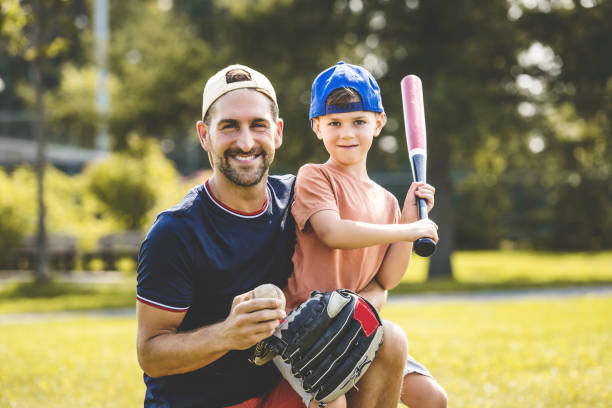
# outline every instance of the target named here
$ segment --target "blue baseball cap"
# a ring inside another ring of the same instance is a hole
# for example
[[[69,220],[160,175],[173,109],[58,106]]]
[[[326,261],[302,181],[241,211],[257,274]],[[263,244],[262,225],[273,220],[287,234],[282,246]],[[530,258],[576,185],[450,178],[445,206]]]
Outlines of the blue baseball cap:
[[[375,79],[365,68],[340,61],[335,65],[325,70],[316,77],[313,83],[311,93],[311,100],[309,116],[310,120],[317,117],[331,113],[337,113],[357,111],[384,112],[381,98],[380,89]],[[335,106],[326,105],[326,101],[330,93],[336,89],[346,87],[355,89],[361,97],[362,102],[352,103],[347,108],[342,108]]]

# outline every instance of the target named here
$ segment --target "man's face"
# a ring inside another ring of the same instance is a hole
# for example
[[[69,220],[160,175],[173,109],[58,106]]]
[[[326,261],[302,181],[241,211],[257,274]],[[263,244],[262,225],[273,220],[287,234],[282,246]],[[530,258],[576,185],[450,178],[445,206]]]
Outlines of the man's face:
[[[272,101],[260,92],[250,89],[239,89],[228,93],[219,98],[213,105],[210,126],[206,126],[202,122],[198,122],[198,130],[202,144],[205,150],[211,153],[215,169],[236,185],[247,187],[258,184],[265,176],[274,157],[275,151],[282,144],[282,131],[283,123],[281,119],[275,120],[271,112]]]

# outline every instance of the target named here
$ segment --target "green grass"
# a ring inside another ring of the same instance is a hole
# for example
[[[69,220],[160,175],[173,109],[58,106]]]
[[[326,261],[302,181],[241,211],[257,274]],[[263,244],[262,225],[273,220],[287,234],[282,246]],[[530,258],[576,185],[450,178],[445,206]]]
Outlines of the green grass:
[[[411,353],[425,364],[448,392],[451,408],[571,407],[605,408],[612,400],[612,329],[609,318],[612,307],[612,297],[577,297],[560,299],[499,301],[471,303],[465,302],[389,305],[383,311],[383,317],[393,320],[403,327],[409,339]],[[133,317],[101,319],[83,317],[35,323],[3,324],[0,348],[0,407],[122,407],[141,406],[144,393],[141,374],[135,355],[135,322]]]
[[[453,303],[400,306],[387,306],[383,313],[384,317],[399,323],[407,333],[411,353],[426,365],[447,391],[451,407],[502,408],[509,407],[609,407],[612,400],[612,327],[609,322],[612,308],[612,297],[577,298],[536,300],[520,300],[484,303]]]
[[[451,260],[455,277],[458,281],[466,283],[488,283],[515,281],[522,281],[536,283],[543,283],[557,281],[586,282],[612,281],[612,251],[560,253],[548,252],[518,251],[458,251],[453,253]],[[423,282],[427,276],[428,258],[422,258],[413,254],[408,270],[403,279],[404,282]]]
[[[422,292],[445,292],[552,287],[560,287],[612,283],[612,251],[598,252],[553,253],[549,252],[515,251],[458,251],[453,254],[451,259],[455,280],[442,280],[426,281],[427,271],[429,259],[414,255],[401,283],[393,292],[397,293]]]
[[[532,288],[545,287],[562,287],[603,283],[612,284],[612,251],[593,253],[556,253],[517,251],[459,251],[454,254],[452,259],[456,280],[446,280],[424,281],[427,274],[428,260],[414,255],[402,283],[392,293],[475,291]],[[52,282],[44,285],[17,283],[0,284],[0,314],[12,313],[51,312],[63,310],[87,310],[105,308],[115,308],[134,307],[136,278],[132,275],[115,284],[83,284]]]
[[[144,391],[141,373],[136,360],[135,343],[135,323],[133,318],[111,319],[97,319],[89,318],[46,322],[2,325],[2,339],[0,346],[0,407],[131,407],[142,406]]]
[[[0,285],[0,314],[38,312],[47,312],[117,308],[131,307],[135,306],[135,297],[136,293],[135,279],[118,284],[86,284],[51,282],[43,284],[25,283],[13,283]]]

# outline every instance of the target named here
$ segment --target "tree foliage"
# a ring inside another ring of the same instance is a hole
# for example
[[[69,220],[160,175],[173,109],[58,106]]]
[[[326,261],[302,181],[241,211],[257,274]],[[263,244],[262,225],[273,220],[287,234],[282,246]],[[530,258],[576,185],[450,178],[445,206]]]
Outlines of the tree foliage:
[[[557,1],[493,0],[335,0],[175,1],[169,10],[155,0],[128,2],[112,0],[110,66],[112,110],[108,124],[116,151],[130,151],[130,133],[156,138],[184,173],[208,165],[193,128],[200,115],[200,100],[205,79],[230,63],[244,63],[266,74],[275,85],[285,128],[284,142],[275,159],[273,172],[295,172],[301,163],[325,161],[327,154],[310,129],[307,114],[312,80],[321,70],[341,60],[365,66],[375,74],[380,85],[389,122],[369,154],[368,167],[371,172],[394,172],[407,183],[393,187],[400,199],[411,178],[405,146],[399,82],[405,74],[418,74],[423,81],[429,146],[428,180],[437,187],[436,207],[431,215],[440,226],[441,244],[430,270],[447,276],[451,272],[450,255],[454,248],[495,248],[504,245],[533,248],[580,249],[609,248],[612,244],[611,129],[612,115],[612,25],[608,24],[612,8],[610,0]],[[83,146],[91,146],[99,118],[93,107],[94,69],[90,24],[78,24],[66,38],[66,51],[49,65],[47,105],[53,134]],[[4,1],[1,21],[3,40],[27,30],[29,2]],[[0,61],[8,87],[0,96],[12,106],[27,105],[27,93],[15,85],[26,78],[15,58]],[[140,226],[153,198],[142,179],[127,188],[141,191],[132,199],[142,206],[121,222],[125,225]],[[72,26],[87,10],[87,1],[56,2],[66,15],[59,27]],[[113,181],[106,180],[105,188],[131,172],[127,153],[124,167],[107,165]],[[97,196],[110,203],[121,198],[98,186]],[[0,56],[9,55],[6,47],[0,47]]]

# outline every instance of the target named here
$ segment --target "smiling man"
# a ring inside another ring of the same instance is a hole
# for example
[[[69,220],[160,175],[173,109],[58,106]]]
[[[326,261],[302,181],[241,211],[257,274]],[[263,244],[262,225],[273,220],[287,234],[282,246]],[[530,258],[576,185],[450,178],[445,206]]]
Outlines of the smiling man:
[[[213,174],[206,182],[192,189],[179,204],[159,214],[141,247],[138,265],[137,304],[137,355],[147,385],[144,407],[219,407],[236,406],[244,408],[284,407],[304,407],[301,399],[280,376],[274,365],[255,366],[248,361],[254,345],[271,334],[286,315],[278,299],[253,299],[252,289],[263,283],[272,283],[284,288],[293,269],[291,260],[295,243],[295,223],[290,213],[295,176],[269,176],[268,171],[276,151],[282,144],[283,122],[279,117],[275,91],[268,79],[247,66],[233,65],[223,69],[208,80],[204,88],[202,118],[196,125],[199,138],[213,165]],[[370,382],[364,375],[363,406],[368,406],[365,395],[382,391],[390,365],[397,357],[397,350],[389,346],[394,343],[385,341],[371,369]],[[374,281],[363,295],[376,303],[384,302],[385,292]],[[385,339],[393,339],[392,333],[385,332]]]

